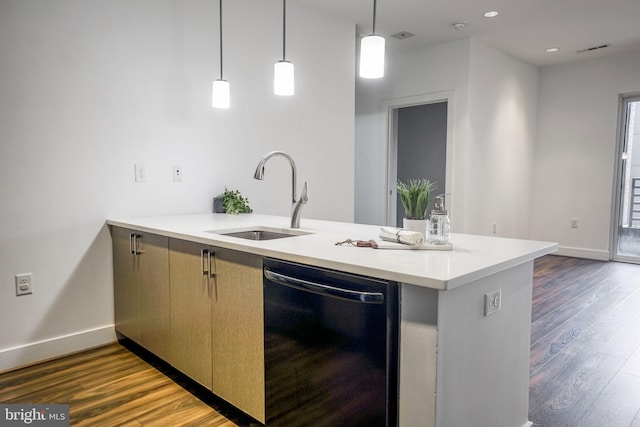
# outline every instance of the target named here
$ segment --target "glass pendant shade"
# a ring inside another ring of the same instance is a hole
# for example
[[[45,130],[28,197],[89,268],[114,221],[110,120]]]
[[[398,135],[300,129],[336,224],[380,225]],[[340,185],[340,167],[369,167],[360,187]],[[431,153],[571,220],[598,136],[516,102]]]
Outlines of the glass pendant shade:
[[[369,35],[361,39],[360,54],[360,77],[373,79],[376,78],[380,78],[384,76],[385,39],[381,36],[375,35]]]
[[[274,64],[274,93],[277,95],[286,96],[290,96],[294,94],[294,64],[288,61],[282,60]]]
[[[228,81],[220,79],[213,81],[212,96],[212,107],[217,108],[228,109],[230,106],[230,86]]]

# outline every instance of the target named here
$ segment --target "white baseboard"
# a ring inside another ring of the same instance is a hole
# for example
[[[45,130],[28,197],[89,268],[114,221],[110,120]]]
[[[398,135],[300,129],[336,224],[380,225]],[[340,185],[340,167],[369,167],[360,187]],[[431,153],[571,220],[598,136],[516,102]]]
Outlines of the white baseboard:
[[[0,350],[0,372],[6,371],[76,352],[111,343],[116,341],[116,337],[114,325],[108,325],[102,327],[57,337],[10,348]]]
[[[553,254],[556,255],[572,257],[591,259],[595,260],[604,261],[609,261],[610,257],[608,251],[579,248],[559,246],[558,251]]]
[[[521,427],[531,427],[533,426],[533,422],[529,421],[526,422],[528,423],[526,423]]]

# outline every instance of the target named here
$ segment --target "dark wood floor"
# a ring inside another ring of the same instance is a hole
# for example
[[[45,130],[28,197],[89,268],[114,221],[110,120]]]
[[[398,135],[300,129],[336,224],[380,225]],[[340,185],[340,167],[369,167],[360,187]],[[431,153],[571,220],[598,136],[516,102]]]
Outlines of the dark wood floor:
[[[536,261],[533,294],[530,370],[530,419],[535,426],[626,427],[640,427],[640,265],[601,262],[554,256],[546,256]]]
[[[626,427],[640,427],[640,265],[598,262],[564,257],[546,256],[536,261],[533,296],[530,372],[530,419],[535,426]],[[198,386],[186,380],[165,364],[147,355],[144,360],[118,343],[0,375],[0,403],[69,403],[71,410],[71,426],[219,426],[224,427],[257,425],[254,421],[206,393]]]

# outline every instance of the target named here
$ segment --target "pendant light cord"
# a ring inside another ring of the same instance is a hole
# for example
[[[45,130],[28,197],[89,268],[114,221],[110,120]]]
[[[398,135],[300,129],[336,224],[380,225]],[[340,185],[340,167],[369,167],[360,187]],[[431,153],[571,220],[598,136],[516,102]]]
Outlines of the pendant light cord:
[[[373,9],[373,25],[372,34],[375,35],[376,18],[377,0],[374,0]]]
[[[223,80],[223,43],[222,16],[222,0],[219,0],[219,31],[220,53],[220,80]]]
[[[286,59],[286,54],[285,56],[286,50],[286,0],[283,0],[283,61],[287,60]]]

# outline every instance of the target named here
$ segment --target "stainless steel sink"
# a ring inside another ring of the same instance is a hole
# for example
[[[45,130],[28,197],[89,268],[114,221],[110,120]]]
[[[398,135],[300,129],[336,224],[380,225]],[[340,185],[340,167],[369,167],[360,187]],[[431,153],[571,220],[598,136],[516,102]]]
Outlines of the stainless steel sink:
[[[309,234],[308,232],[301,231],[298,229],[285,229],[266,227],[247,227],[249,228],[244,228],[221,230],[212,230],[206,231],[210,233],[256,241],[279,239],[283,238],[292,237]]]
[[[223,233],[223,235],[251,240],[269,240],[295,236],[291,234],[289,234],[260,230],[251,230],[247,231],[233,232],[227,233]]]

